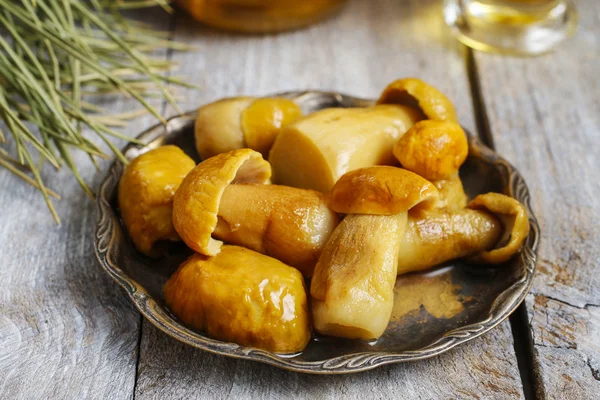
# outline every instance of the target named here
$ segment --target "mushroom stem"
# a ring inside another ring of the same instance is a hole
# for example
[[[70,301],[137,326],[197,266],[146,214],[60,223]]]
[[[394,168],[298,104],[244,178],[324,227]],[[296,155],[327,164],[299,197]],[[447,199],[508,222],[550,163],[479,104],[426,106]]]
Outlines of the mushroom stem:
[[[457,173],[447,179],[443,179],[432,181],[432,182],[439,191],[440,197],[436,207],[437,208],[449,210],[460,210],[465,208],[468,201],[460,176]]]
[[[348,338],[371,339],[380,337],[387,327],[393,307],[393,291],[396,279],[400,241],[406,230],[408,210],[415,209],[424,210],[429,209],[438,201],[439,192],[430,182],[411,172],[398,168],[382,166],[375,166],[349,172],[340,178],[329,195],[329,205],[332,210],[348,214],[335,230],[326,245],[316,266],[311,284],[312,307],[315,329],[324,334]]]
[[[378,338],[385,330],[389,322],[393,306],[393,289],[395,284],[398,253],[400,246],[400,239],[406,230],[407,212],[394,215],[348,215],[334,231],[317,264],[311,284],[312,307],[315,330],[322,334],[348,338],[369,339]]]
[[[464,257],[482,252],[493,248],[499,241],[503,233],[503,224],[493,215],[485,211],[466,209],[451,212],[437,211],[432,211],[409,216],[405,235],[401,238],[397,273],[400,274],[427,269],[452,259]]]
[[[307,277],[311,276],[324,246],[339,222],[337,214],[329,209],[322,194],[315,191],[275,185],[247,184],[233,184],[226,187],[221,198],[218,214],[218,223],[213,233],[214,237],[225,242],[245,247],[275,258],[298,269]]]
[[[282,129],[272,147],[269,158],[274,174],[274,182],[284,185],[312,189],[325,193],[329,191],[342,175],[353,170],[374,165],[395,165],[396,161],[393,154],[393,148],[398,139],[412,126],[422,118],[421,113],[408,107],[392,105],[383,105],[365,108],[339,108],[323,109],[298,120]]]

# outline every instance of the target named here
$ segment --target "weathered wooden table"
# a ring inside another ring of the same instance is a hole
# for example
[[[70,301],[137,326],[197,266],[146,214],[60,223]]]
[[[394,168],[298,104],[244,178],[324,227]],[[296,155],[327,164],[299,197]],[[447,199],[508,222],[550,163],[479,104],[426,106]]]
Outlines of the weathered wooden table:
[[[169,18],[150,11],[147,16],[166,29],[173,29],[175,39],[197,45],[197,53],[163,54],[182,63],[180,72],[203,90],[182,93],[184,110],[227,95],[258,94],[305,88],[330,89],[361,96],[376,96],[387,83],[399,77],[414,76],[423,78],[443,90],[454,101],[463,124],[513,162],[526,178],[532,193],[532,203],[542,226],[542,244],[535,284],[524,306],[512,318],[486,335],[432,360],[383,367],[366,373],[343,376],[312,376],[283,371],[269,366],[212,355],[175,342],[142,319],[124,293],[98,266],[92,246],[96,216],[94,206],[67,173],[46,176],[49,185],[64,194],[57,207],[64,223],[54,226],[39,194],[3,170],[0,174],[0,261],[0,399],[90,398],[107,399],[134,398],[369,398],[544,398],[589,399],[600,397],[600,154],[600,3],[595,0],[579,0],[580,26],[576,37],[554,54],[532,59],[518,59],[472,52],[455,42],[442,22],[440,1],[355,0],[337,17],[305,30],[273,36],[243,36],[223,34],[199,27],[180,12]],[[97,185],[101,176],[81,158],[85,176]],[[154,122],[148,117],[129,127],[128,134],[134,135]],[[121,99],[104,105],[118,111],[131,107],[133,103]]]

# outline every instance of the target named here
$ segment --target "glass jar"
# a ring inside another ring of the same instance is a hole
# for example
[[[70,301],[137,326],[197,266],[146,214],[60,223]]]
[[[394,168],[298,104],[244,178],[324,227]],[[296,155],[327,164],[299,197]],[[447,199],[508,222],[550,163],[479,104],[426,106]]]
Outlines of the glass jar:
[[[197,20],[213,27],[234,31],[250,33],[258,33],[273,32],[294,29],[308,25],[333,14],[344,4],[347,0],[175,0],[179,5],[186,10]]]
[[[460,41],[466,45],[479,50],[505,53],[524,56],[541,54],[551,50],[560,43],[574,34],[577,23],[577,15],[572,0],[445,0],[444,16],[446,21]]]

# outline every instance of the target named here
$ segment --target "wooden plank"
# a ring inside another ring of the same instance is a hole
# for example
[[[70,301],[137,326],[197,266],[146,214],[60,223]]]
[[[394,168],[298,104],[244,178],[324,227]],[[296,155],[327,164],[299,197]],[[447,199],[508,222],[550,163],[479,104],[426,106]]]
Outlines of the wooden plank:
[[[129,398],[134,384],[140,316],[123,292],[100,268],[94,254],[93,233],[97,217],[93,201],[88,198],[66,170],[56,174],[46,167],[45,179],[48,185],[58,191],[64,198],[55,204],[62,221],[60,226],[56,225],[45,206],[42,196],[35,190],[4,170],[0,171],[0,187],[10,189],[0,191],[0,206],[4,214],[0,229],[0,252],[2,263],[0,278],[3,288],[0,292],[0,399],[64,398]],[[74,157],[81,167],[82,176],[90,182],[98,183],[94,168],[81,153]]]
[[[42,196],[35,190],[4,170],[0,170],[0,205],[3,215],[0,225],[0,279],[2,289],[0,293],[0,399],[79,399],[86,398],[109,399],[127,399],[133,396],[141,316],[123,292],[101,269],[94,254],[93,233],[97,219],[94,202],[85,196],[75,180],[66,169],[56,174],[48,165],[44,171],[45,182],[62,195],[63,200],[54,202],[63,224],[57,226],[45,206]],[[81,175],[96,188],[103,174],[98,174],[85,155],[73,152],[74,159],[80,167]],[[115,97],[101,102],[108,112],[119,113],[140,108],[133,101]],[[126,133],[133,134],[156,123],[151,117],[143,117],[130,126]],[[163,26],[168,27],[163,14],[150,13],[147,18],[164,21]],[[105,170],[109,162],[102,162],[100,170]],[[158,98],[153,104],[160,107],[163,102]],[[115,141],[119,147],[124,143]]]
[[[199,26],[186,17],[178,15],[176,25],[176,38],[197,45],[198,53],[176,55],[174,59],[181,63],[181,73],[204,89],[188,96],[185,105],[190,109],[225,96],[244,94],[266,94],[280,91],[313,88],[336,90],[356,95],[376,97],[389,81],[406,76],[421,77],[444,90],[455,102],[463,124],[470,128],[474,127],[468,81],[461,50],[452,39],[446,36],[437,1],[398,2],[394,1],[369,2],[353,1],[340,16],[305,30],[274,36],[243,36],[220,33]],[[278,370],[268,366],[216,356],[179,344],[144,321],[136,393],[136,398],[285,398],[289,397],[344,398],[374,397],[417,398],[523,398],[522,387],[514,352],[510,329],[506,323],[488,335],[438,358],[415,363],[391,366],[360,374],[331,377],[305,375]]]
[[[387,366],[357,374],[330,376],[301,374],[250,361],[232,359],[204,352],[182,344],[168,337],[145,321],[143,328],[140,361],[135,397],[139,399],[186,399],[190,398],[209,399],[300,399],[304,398],[327,399],[339,398],[350,399],[366,398],[431,399],[459,398],[464,399],[507,398],[523,398],[518,370],[512,349],[509,324],[505,323],[488,334],[436,358],[417,362]]]
[[[540,259],[533,289],[527,303],[534,344],[534,358],[539,377],[538,392],[550,398],[597,398],[600,387],[600,227],[597,222],[600,218],[600,184],[597,178],[600,155],[600,77],[598,70],[600,47],[600,4],[595,0],[579,1],[580,29],[575,37],[553,54],[531,59],[516,59],[483,54],[475,55],[491,127],[498,150],[516,165],[525,176],[532,194],[532,204],[542,227]]]

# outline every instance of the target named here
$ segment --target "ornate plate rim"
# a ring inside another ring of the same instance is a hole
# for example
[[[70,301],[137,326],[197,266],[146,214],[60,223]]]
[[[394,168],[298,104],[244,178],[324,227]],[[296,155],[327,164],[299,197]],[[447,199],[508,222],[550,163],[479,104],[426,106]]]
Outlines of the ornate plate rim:
[[[97,259],[102,267],[126,292],[142,315],[157,328],[177,340],[197,348],[216,354],[261,362],[292,371],[317,374],[341,374],[365,371],[387,364],[418,360],[433,357],[484,334],[498,325],[512,314],[530,291],[536,266],[540,237],[540,227],[531,208],[529,190],[522,176],[511,164],[494,151],[481,143],[477,137],[470,134],[470,154],[477,153],[492,164],[501,169],[507,182],[508,194],[522,202],[527,208],[531,229],[523,248],[519,254],[520,264],[525,267],[525,275],[498,296],[492,304],[488,318],[473,324],[466,325],[445,333],[440,339],[421,349],[396,353],[384,352],[362,352],[316,361],[301,361],[259,349],[241,346],[208,338],[190,330],[175,321],[160,307],[143,286],[123,272],[112,257],[117,241],[119,221],[110,204],[108,195],[118,184],[123,168],[120,163],[114,162],[100,185],[96,201],[96,206],[99,218],[95,231],[94,246]],[[189,123],[196,111],[169,119],[165,125],[158,124],[141,133],[137,138],[147,145],[160,138],[168,135]],[[312,91],[277,93],[276,95],[299,99],[305,96],[322,95],[332,96],[338,105],[372,105],[372,100],[332,92]],[[124,151],[140,145],[131,144],[125,147]]]

